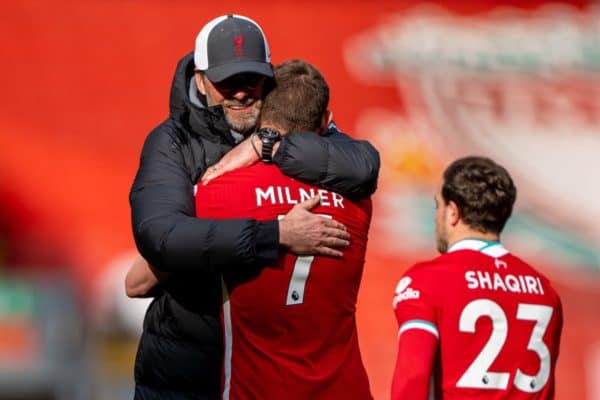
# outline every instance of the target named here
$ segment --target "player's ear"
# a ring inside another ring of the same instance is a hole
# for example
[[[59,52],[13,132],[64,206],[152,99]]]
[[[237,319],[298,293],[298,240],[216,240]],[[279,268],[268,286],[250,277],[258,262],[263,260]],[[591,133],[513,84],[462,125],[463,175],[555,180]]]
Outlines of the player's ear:
[[[324,135],[327,131],[329,125],[333,119],[333,114],[328,108],[323,115],[321,121],[321,125],[318,132],[320,135]]]
[[[205,96],[206,94],[206,89],[203,78],[203,73],[200,71],[195,71],[194,78],[195,76],[196,84],[200,93]]]
[[[455,202],[451,200],[447,205],[447,209],[446,216],[450,225],[453,226],[457,225],[461,218],[460,211],[458,207]]]

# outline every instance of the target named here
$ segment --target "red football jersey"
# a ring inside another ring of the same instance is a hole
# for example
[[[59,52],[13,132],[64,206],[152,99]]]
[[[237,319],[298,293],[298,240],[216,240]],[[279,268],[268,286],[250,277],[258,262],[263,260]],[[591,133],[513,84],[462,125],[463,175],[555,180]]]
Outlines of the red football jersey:
[[[448,252],[430,261],[417,264],[408,270],[398,284],[393,304],[399,327],[399,349],[404,338],[414,343],[429,343],[407,351],[418,357],[421,350],[426,354],[430,354],[433,362],[433,390],[435,399],[550,399],[554,397],[554,375],[562,326],[562,310],[559,296],[545,277],[523,261],[510,253],[499,243],[468,239],[454,244]],[[393,395],[399,399],[410,386],[402,377],[410,373],[408,366],[399,360],[394,374]],[[431,353],[429,346],[436,348]]]
[[[312,211],[345,224],[351,236],[351,243],[341,259],[318,256],[299,256],[285,252],[275,265],[265,266],[253,279],[242,281],[235,277],[225,275],[223,315],[225,335],[224,399],[371,399],[368,381],[359,350],[355,320],[355,308],[364,262],[371,211],[371,200],[352,202],[338,194],[304,184],[282,174],[277,167],[259,163],[221,176],[206,186],[199,186],[196,198],[198,216],[213,218],[253,218],[259,220],[272,220],[284,215],[296,204],[317,194],[321,195],[321,204]]]

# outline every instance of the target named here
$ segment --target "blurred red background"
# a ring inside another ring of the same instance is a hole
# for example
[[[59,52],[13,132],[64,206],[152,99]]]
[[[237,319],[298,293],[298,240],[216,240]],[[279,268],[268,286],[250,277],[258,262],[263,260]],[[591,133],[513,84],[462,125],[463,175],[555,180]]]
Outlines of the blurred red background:
[[[146,134],[168,115],[168,94],[176,61],[193,47],[195,36],[203,24],[217,15],[235,12],[259,21],[269,40],[274,64],[290,58],[303,58],[320,68],[332,88],[331,107],[338,125],[353,136],[373,140],[381,150],[383,162],[381,189],[375,197],[375,214],[367,263],[359,302],[359,327],[362,349],[376,399],[387,398],[395,354],[396,327],[391,307],[392,291],[403,270],[417,260],[434,256],[433,237],[430,246],[410,246],[410,238],[390,235],[385,224],[401,225],[409,223],[390,213],[390,201],[413,185],[426,192],[427,203],[422,208],[433,209],[428,191],[447,159],[422,140],[402,139],[402,131],[389,132],[394,138],[374,134],[363,113],[368,109],[384,109],[408,121],[407,104],[419,100],[398,89],[398,81],[411,79],[409,75],[382,74],[362,80],[353,67],[363,63],[364,54],[348,54],[348,44],[356,35],[373,29],[391,16],[406,15],[424,2],[412,1],[347,1],[342,3],[305,0],[271,2],[263,0],[251,2],[135,1],[94,1],[14,2],[0,6],[1,61],[0,88],[0,222],[0,263],[15,271],[37,266],[66,271],[76,282],[86,309],[93,311],[97,296],[103,295],[100,286],[109,265],[134,249],[130,226],[128,192],[136,170],[141,147]],[[600,303],[598,265],[575,269],[565,267],[565,261],[539,257],[536,264],[553,279],[563,298],[566,313],[563,345],[558,370],[558,399],[591,399],[600,396],[596,389],[600,360],[590,361],[589,354],[600,354],[600,319],[596,310]],[[446,13],[477,19],[504,5],[533,14],[546,3],[541,1],[436,2]],[[575,1],[570,12],[585,14],[593,12],[589,2]],[[389,251],[399,242],[408,242],[397,251]],[[396,146],[404,146],[398,159]]]

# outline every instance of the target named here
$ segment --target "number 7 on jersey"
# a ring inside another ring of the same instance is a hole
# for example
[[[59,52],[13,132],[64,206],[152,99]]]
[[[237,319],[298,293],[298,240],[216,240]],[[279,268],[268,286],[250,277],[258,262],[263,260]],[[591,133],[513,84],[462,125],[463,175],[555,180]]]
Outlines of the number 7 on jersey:
[[[311,266],[315,256],[305,256],[297,256],[291,276],[286,297],[286,305],[296,305],[304,303],[304,294],[306,282],[310,273]],[[324,218],[332,219],[332,215],[321,214],[317,214]],[[282,219],[285,215],[279,215],[277,219]]]

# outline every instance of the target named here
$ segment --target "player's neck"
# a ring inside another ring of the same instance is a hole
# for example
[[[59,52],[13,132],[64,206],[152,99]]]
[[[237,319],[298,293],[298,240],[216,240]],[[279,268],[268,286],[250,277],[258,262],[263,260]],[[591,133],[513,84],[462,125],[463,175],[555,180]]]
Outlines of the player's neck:
[[[451,233],[449,238],[448,243],[452,244],[467,239],[475,239],[484,241],[489,242],[495,242],[500,240],[499,234],[489,232],[485,233],[475,230],[465,225],[461,224],[455,227],[455,228]]]

